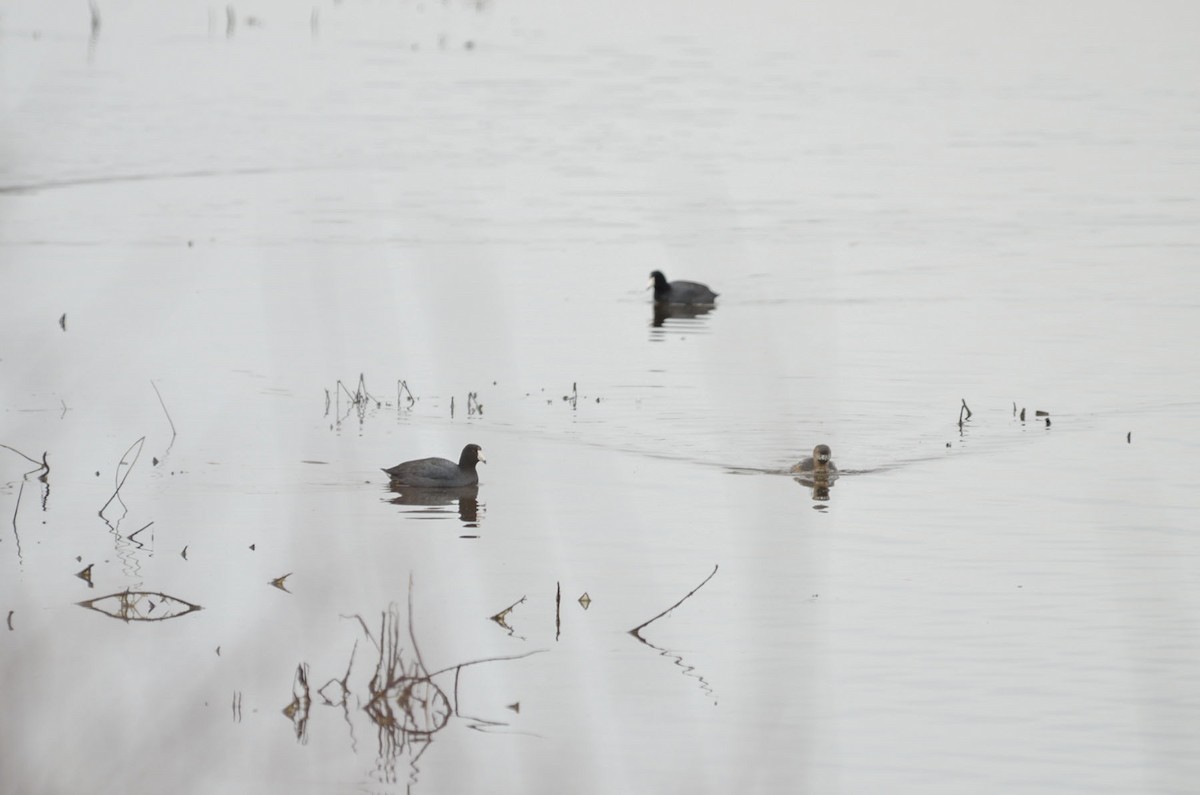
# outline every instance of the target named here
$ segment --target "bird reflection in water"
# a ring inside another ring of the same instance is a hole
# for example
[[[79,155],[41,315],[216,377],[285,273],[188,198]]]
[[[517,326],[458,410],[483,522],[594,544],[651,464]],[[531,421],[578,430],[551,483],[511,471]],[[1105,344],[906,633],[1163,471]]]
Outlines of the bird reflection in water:
[[[819,444],[814,448],[812,456],[803,459],[791,468],[789,472],[794,475],[797,482],[812,489],[812,497],[815,502],[828,502],[830,498],[830,490],[839,473],[838,467],[833,463],[831,448],[824,444]]]
[[[457,506],[459,519],[468,527],[478,527],[481,505],[478,499],[479,488],[477,484],[455,488],[431,488],[413,487],[392,483],[387,486],[387,490],[396,496],[389,498],[390,503],[400,506],[426,507],[432,510],[412,511],[427,518],[443,518],[449,513],[442,508],[446,506]]]
[[[653,303],[652,327],[656,329],[663,329],[668,320],[675,321],[685,321],[680,323],[672,323],[668,326],[682,329],[696,329],[704,326],[705,322],[699,319],[713,311],[716,307],[712,304],[677,304]]]
[[[836,474],[832,476],[823,476],[813,477],[812,472],[805,475],[799,475],[794,478],[796,482],[811,489],[813,501],[824,503],[830,501],[830,492],[836,479]]]

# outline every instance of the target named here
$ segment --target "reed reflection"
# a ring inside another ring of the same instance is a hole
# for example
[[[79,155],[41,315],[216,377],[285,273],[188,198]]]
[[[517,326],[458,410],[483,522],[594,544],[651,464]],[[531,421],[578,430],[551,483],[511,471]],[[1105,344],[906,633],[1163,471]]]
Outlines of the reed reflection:
[[[297,740],[301,744],[307,744],[307,727],[312,700],[308,680],[309,666],[305,663],[301,663],[297,667],[293,680],[293,699],[283,710],[283,714],[291,720]],[[237,712],[240,713],[240,698]]]
[[[291,723],[298,743],[307,744],[309,721],[315,717],[313,707],[339,707],[357,753],[359,736],[374,736],[377,740],[372,778],[381,785],[402,785],[411,793],[420,776],[419,761],[440,731],[457,719],[479,731],[513,730],[509,720],[482,717],[466,712],[461,687],[465,667],[518,660],[543,651],[537,650],[517,655],[477,659],[432,669],[422,656],[413,622],[410,584],[408,616],[403,616],[395,603],[382,613],[376,632],[371,631],[361,616],[343,616],[359,622],[363,636],[353,644],[345,670],[315,689],[311,683],[308,663],[298,663],[293,676],[291,701],[281,710]],[[359,654],[363,638],[377,651],[374,656]],[[519,713],[519,700],[508,709]]]
[[[127,591],[120,592],[77,603],[81,606],[127,622],[134,621],[160,621],[180,617],[189,613],[200,610],[201,606],[158,592]]]
[[[684,661],[683,655],[658,646],[649,641],[643,636],[642,631],[659,619],[671,613],[694,595],[715,576],[719,569],[719,565],[714,565],[713,571],[693,589],[669,607],[648,620],[629,630],[628,633],[644,645],[656,651],[659,655],[672,661],[674,665],[681,669],[681,673],[686,677],[696,680],[701,690],[707,697],[712,699],[715,706],[718,702],[715,692],[710,682],[697,671],[696,667]]]
[[[39,466],[22,474],[11,522],[18,561],[23,562],[21,542],[18,526],[18,516],[25,483],[31,475],[37,475],[37,479],[42,485],[41,507],[43,512],[47,510],[50,487],[48,478],[50,469],[47,459],[48,452],[43,452],[40,464],[37,460],[6,444],[0,444],[0,448],[10,450],[30,462]],[[65,323],[65,314],[60,322]]]
[[[478,499],[479,489],[478,484],[456,488],[427,488],[407,486],[392,483],[387,486],[387,491],[395,495],[389,499],[393,505],[432,509],[426,510],[407,511],[428,518],[444,518],[451,514],[443,508],[451,506],[457,509],[458,518],[468,527],[478,527],[480,513],[483,506]]]

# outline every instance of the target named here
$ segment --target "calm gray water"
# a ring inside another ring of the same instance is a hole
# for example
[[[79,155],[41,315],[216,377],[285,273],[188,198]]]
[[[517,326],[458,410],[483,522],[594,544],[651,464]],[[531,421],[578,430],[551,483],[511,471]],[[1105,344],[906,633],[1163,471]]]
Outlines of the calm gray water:
[[[536,792],[1193,792],[1200,776],[1199,373],[1193,348],[1200,328],[1200,61],[1195,4],[911,4],[680,4],[653,10],[619,0],[568,9],[532,0],[235,5],[232,27],[223,5],[100,2],[93,36],[86,3],[11,0],[0,7],[0,445],[0,758],[3,792],[391,793]],[[378,468],[429,454],[454,458],[468,441],[485,448],[479,490],[447,495],[395,493]],[[652,270],[709,283],[722,295],[712,312],[655,318],[644,283]],[[822,490],[779,474],[822,441],[847,473]],[[360,377],[374,399],[353,405]]]

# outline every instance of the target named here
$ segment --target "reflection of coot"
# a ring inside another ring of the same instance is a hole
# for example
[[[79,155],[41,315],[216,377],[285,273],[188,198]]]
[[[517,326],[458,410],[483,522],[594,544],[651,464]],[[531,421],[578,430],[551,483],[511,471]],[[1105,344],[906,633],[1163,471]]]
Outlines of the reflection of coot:
[[[715,309],[715,305],[711,304],[674,304],[655,302],[653,306],[653,314],[652,327],[661,328],[667,319],[694,319],[707,314]]]
[[[384,470],[390,477],[393,483],[424,488],[454,488],[478,484],[477,462],[486,462],[480,447],[474,444],[468,444],[463,449],[457,464],[442,458],[432,457],[405,462]]]
[[[699,283],[687,281],[680,281],[668,282],[662,272],[656,270],[651,273],[651,279],[654,290],[654,299],[655,303],[680,304],[712,304],[718,295],[706,285]]]
[[[397,495],[389,501],[396,505],[425,506],[433,507],[453,505],[457,500],[459,517],[464,523],[474,523],[478,521],[478,485],[473,485],[454,488],[426,488],[406,486],[393,482],[388,488]]]

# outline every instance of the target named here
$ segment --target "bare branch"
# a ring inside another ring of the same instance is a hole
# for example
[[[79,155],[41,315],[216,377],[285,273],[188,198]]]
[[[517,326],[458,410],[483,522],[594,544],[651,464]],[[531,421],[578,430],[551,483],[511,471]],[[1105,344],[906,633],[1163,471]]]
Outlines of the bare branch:
[[[114,476],[116,487],[112,495],[98,513],[102,516],[104,511],[111,503],[115,499],[119,499],[119,492],[137,460],[140,455],[141,448],[145,440],[145,435],[133,443],[123,455],[117,466],[118,474],[121,466],[129,455],[136,448],[137,452],[129,463],[124,475],[118,478],[116,474]]]
[[[628,632],[641,640],[640,630],[662,617],[666,615],[682,604],[685,600],[689,598],[708,582],[718,572],[719,564],[714,566],[713,571],[697,586],[677,602],[652,618],[630,630]]]
[[[37,460],[32,458],[18,450],[10,446],[4,444],[0,444],[0,446],[13,452],[16,453],[30,462],[34,464],[40,464]]]
[[[176,438],[177,434],[175,426],[159,390],[156,384],[151,379],[151,384],[155,391],[161,405],[167,418],[172,431],[172,440],[170,445],[168,445],[167,451],[168,453]],[[166,452],[164,452],[164,457],[166,456]]]

